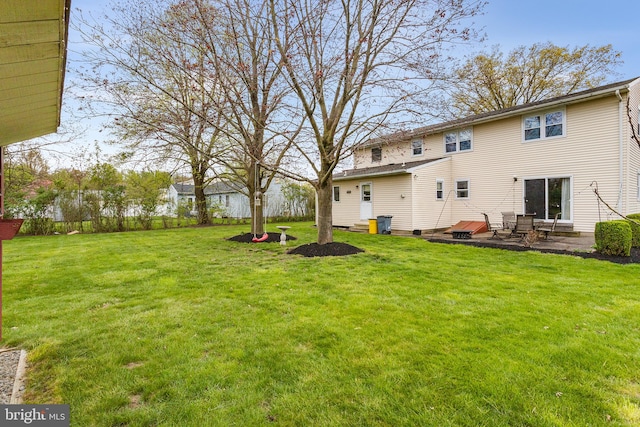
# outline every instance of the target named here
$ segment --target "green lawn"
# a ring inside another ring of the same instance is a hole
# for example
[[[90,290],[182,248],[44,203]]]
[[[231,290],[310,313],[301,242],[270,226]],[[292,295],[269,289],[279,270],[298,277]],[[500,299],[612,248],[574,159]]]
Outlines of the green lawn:
[[[4,345],[24,347],[30,354],[26,403],[69,403],[73,426],[518,426],[562,426],[639,425],[640,417],[640,267],[572,257],[429,243],[415,238],[335,232],[335,240],[360,247],[367,252],[347,257],[306,258],[288,255],[279,244],[244,244],[225,241],[248,226],[212,227],[74,236],[22,237],[4,243]],[[289,233],[299,238],[286,248],[316,240],[311,223],[295,223]]]

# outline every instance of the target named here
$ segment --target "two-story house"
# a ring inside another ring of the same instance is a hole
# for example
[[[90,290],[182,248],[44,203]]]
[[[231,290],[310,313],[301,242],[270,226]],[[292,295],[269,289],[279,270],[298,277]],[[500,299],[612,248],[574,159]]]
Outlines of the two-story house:
[[[483,211],[489,215],[491,222],[501,222],[504,211],[534,214],[537,220],[552,220],[559,213],[559,224],[579,232],[593,232],[596,222],[619,218],[614,210],[624,215],[640,211],[640,147],[634,136],[639,134],[640,77],[555,98],[424,127],[365,142],[355,149],[352,168],[333,176],[333,226],[353,227],[379,215],[392,215],[392,232],[421,232],[447,228],[462,220],[483,221]],[[603,199],[598,200],[594,188]]]

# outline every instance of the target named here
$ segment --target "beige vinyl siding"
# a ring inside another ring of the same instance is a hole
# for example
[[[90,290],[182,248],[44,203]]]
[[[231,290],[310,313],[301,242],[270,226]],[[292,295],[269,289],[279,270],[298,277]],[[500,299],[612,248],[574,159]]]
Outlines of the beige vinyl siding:
[[[397,141],[389,143],[385,143],[380,146],[382,150],[382,160],[379,162],[372,162],[371,147],[356,150],[354,153],[354,167],[359,168],[364,168],[397,163],[397,164],[428,159],[433,157],[432,152],[427,152],[423,142],[423,155],[412,156],[412,151],[411,142],[414,140],[406,140],[404,141]]]
[[[474,127],[474,152],[452,154],[452,180],[470,178],[470,198],[466,200],[453,200],[452,221],[482,219],[482,212],[488,213],[492,221],[501,221],[501,211],[524,212],[524,179],[555,177],[571,177],[573,185],[572,222],[576,230],[592,232],[594,223],[598,216],[598,203],[589,185],[596,179],[602,193],[616,197],[618,178],[617,100],[613,97],[568,106],[564,109],[566,116],[565,136],[551,139],[524,142],[522,132],[522,115]]]
[[[403,230],[407,231],[412,230],[412,205],[411,174],[403,174],[386,177],[382,177],[372,180],[373,184],[373,216],[374,218],[380,215],[392,215],[391,226],[392,230]]]
[[[342,181],[334,182],[333,186],[340,186],[340,201],[332,203],[333,226],[349,227],[362,222],[359,217],[360,215],[360,189],[355,187],[361,182],[357,180],[350,180],[348,181]]]
[[[629,111],[627,111],[626,97],[624,101],[624,114],[623,141],[625,141],[627,152],[626,161],[627,159],[626,182],[625,193],[626,197],[625,214],[636,213],[640,213],[640,201],[638,198],[638,173],[640,173],[640,148],[637,141],[633,139],[632,125],[635,130],[636,135],[640,138],[638,130],[638,119],[640,100],[640,84],[631,86],[629,95]],[[629,124],[629,116],[631,120],[631,124]]]
[[[413,194],[412,198],[413,206],[413,224],[410,230],[430,230],[447,228],[453,225],[451,221],[451,212],[454,184],[451,178],[451,159],[448,158],[441,161],[435,162],[419,169],[413,172]],[[436,181],[441,178],[444,183],[444,189],[443,200],[436,200]]]
[[[599,203],[593,190],[596,185],[599,193],[610,205],[616,205],[620,187],[619,162],[620,156],[618,100],[616,95],[602,99],[577,105],[568,109],[568,129],[570,133],[569,142],[576,145],[576,149],[572,150],[569,164],[571,172],[574,178],[573,187],[573,195],[574,229],[580,231],[593,232],[595,223],[602,219],[607,218],[607,212],[603,210],[603,205]]]

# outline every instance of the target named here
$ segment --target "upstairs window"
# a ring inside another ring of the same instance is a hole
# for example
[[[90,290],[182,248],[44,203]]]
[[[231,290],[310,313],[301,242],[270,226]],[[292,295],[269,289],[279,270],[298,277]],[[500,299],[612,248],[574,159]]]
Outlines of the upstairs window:
[[[375,147],[371,149],[372,158],[372,162],[380,162],[382,159],[382,152],[381,147]]]
[[[553,111],[547,113],[529,116],[525,116],[523,120],[524,134],[524,140],[526,141],[544,139],[564,136],[565,132],[565,115],[564,111]]]
[[[470,129],[458,130],[460,131],[449,132],[444,134],[445,149],[445,153],[452,153],[466,151],[470,151],[472,148],[472,130]]]
[[[421,140],[416,140],[414,141],[413,141],[411,146],[412,148],[412,156],[419,156],[423,154],[423,144]]]

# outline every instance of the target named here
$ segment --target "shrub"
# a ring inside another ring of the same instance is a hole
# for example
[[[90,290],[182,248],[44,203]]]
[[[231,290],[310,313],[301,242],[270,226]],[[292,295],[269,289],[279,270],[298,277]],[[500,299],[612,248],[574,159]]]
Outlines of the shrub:
[[[627,217],[630,220],[629,223],[631,227],[632,235],[632,247],[640,247],[640,213],[628,214]]]
[[[596,250],[602,254],[616,256],[630,256],[632,236],[631,227],[628,221],[624,220],[616,220],[605,222],[597,222],[595,228],[595,236]]]

